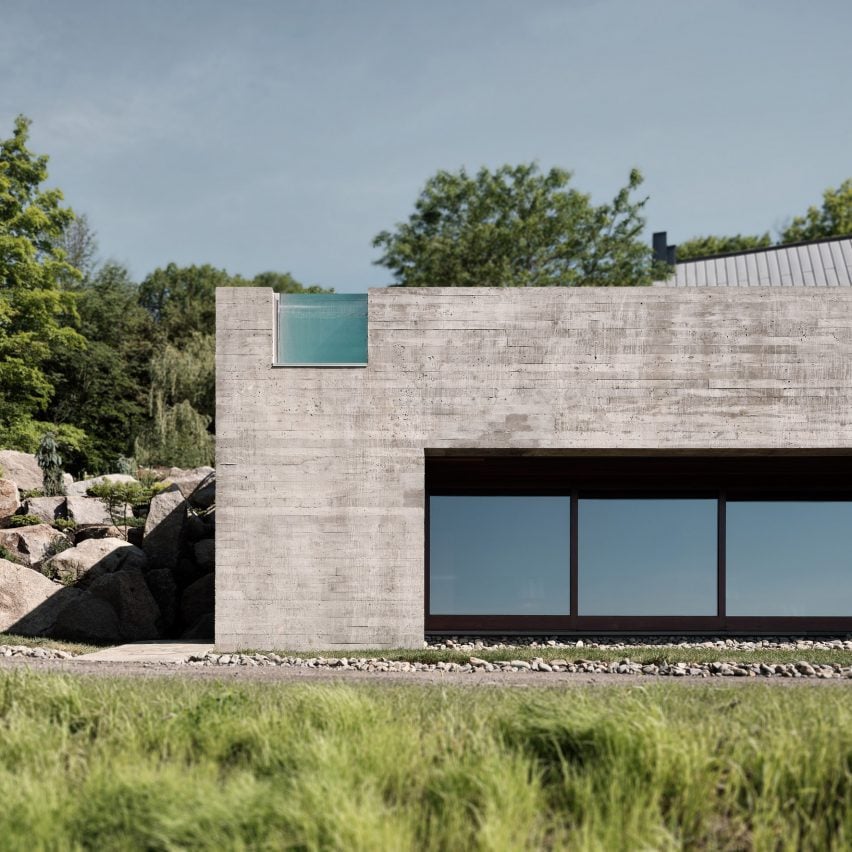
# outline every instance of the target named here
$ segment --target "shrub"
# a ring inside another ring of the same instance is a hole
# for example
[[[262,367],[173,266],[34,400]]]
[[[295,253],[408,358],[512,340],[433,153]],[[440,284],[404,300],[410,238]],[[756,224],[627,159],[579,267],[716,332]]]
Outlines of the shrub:
[[[1,559],[18,564],[20,564],[20,562],[17,554],[0,544],[0,559]]]
[[[39,498],[45,496],[43,489],[39,488],[34,489],[24,490],[20,492],[21,498],[22,500],[34,498]]]
[[[77,525],[75,521],[70,519],[59,518],[54,521],[53,525],[59,532],[72,532],[77,529]]]
[[[10,527],[23,527],[42,523],[42,519],[38,516],[27,514],[22,515],[14,515],[9,518],[8,521]]]

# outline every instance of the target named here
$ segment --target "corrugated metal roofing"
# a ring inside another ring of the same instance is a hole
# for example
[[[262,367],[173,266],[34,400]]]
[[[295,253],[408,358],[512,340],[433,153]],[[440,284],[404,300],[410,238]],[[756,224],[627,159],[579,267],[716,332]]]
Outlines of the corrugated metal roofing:
[[[667,280],[656,282],[654,286],[682,287],[687,286],[852,286],[852,237],[843,237],[823,241],[781,246],[745,252],[685,261],[675,265],[675,274]]]

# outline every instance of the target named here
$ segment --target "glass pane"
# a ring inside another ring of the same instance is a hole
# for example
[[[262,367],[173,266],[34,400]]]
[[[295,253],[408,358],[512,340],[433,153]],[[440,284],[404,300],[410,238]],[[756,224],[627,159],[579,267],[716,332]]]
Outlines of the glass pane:
[[[278,326],[278,364],[365,364],[367,360],[367,327],[368,309],[367,294],[280,294],[279,299]]]
[[[672,616],[712,616],[717,614],[717,501],[713,499],[580,499],[579,504],[579,596],[578,615]]]
[[[852,502],[788,501],[737,501],[726,503],[726,613],[733,616],[852,616]]]
[[[429,534],[430,612],[434,614],[570,615],[570,498],[530,496],[436,496],[430,498]]]

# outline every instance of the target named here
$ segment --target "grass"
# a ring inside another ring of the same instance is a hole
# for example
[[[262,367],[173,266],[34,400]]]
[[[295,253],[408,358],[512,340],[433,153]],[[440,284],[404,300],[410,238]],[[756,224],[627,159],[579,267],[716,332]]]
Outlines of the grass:
[[[64,641],[41,637],[30,637],[4,633],[0,633],[0,645],[35,647],[41,647],[66,651],[73,654],[85,654],[101,650],[103,646],[97,646],[83,643]]]
[[[681,849],[843,849],[852,844],[852,702],[846,687],[655,687],[516,690],[364,685],[307,686],[87,678],[17,671],[0,673],[0,834],[3,850],[72,849],[125,850],[229,849],[374,850]]]
[[[505,660],[542,658],[546,661],[560,659],[572,662],[583,660],[617,662],[627,658],[640,664],[667,662],[699,663],[703,662],[786,663],[804,660],[813,663],[838,664],[844,666],[852,665],[852,650],[838,649],[814,649],[808,648],[785,650],[768,648],[745,651],[728,648],[651,648],[633,647],[616,650],[607,648],[541,648],[516,647],[502,649],[484,648],[462,651],[450,649],[380,649],[349,651],[341,650],[303,652],[279,651],[279,655],[303,658],[329,657],[381,658],[411,662],[436,663],[440,661],[466,663],[472,655],[490,662]],[[251,649],[241,653],[255,653]]]

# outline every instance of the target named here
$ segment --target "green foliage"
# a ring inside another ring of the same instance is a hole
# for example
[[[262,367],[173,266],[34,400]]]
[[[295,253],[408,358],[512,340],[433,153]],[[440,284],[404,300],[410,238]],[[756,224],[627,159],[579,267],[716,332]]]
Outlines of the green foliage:
[[[69,519],[59,518],[53,522],[52,526],[59,531],[65,533],[74,532],[77,528],[77,523],[73,520]]]
[[[782,230],[775,245],[780,245],[852,235],[852,179],[847,179],[837,189],[828,188],[823,195],[822,207],[811,206],[805,215],[793,218],[789,225]],[[768,232],[758,236],[749,235],[696,237],[679,244],[677,248],[677,262],[696,258],[769,247],[774,244]]]
[[[125,541],[127,538],[127,531],[133,516],[133,507],[146,501],[150,502],[150,495],[139,483],[133,482],[128,483],[104,481],[91,487],[86,491],[89,495],[101,499],[109,513],[112,523],[123,530]]]
[[[51,432],[47,432],[42,438],[36,453],[36,460],[43,473],[43,491],[45,496],[58,496],[64,494],[62,462],[54,436]]]
[[[829,188],[824,191],[822,207],[811,206],[805,215],[794,218],[781,234],[779,243],[788,243],[852,235],[852,178],[845,180],[837,189]]]
[[[9,549],[3,545],[0,545],[0,559],[8,561],[16,564],[20,564],[20,560],[17,554]]]
[[[44,489],[30,489],[26,490],[23,490],[19,493],[22,500],[33,498],[37,498],[45,496],[43,490]]]
[[[153,416],[149,426],[136,438],[134,454],[142,465],[193,467],[214,464],[214,440],[208,429],[210,418],[196,411],[188,401],[182,401],[173,406],[164,405],[161,396],[156,396],[153,401],[152,410]]]
[[[772,245],[772,240],[768,232],[758,236],[737,234],[736,236],[722,237],[710,236],[696,237],[678,244],[676,251],[676,258],[677,262],[698,258],[769,247]]]
[[[113,470],[116,458],[131,452],[134,437],[147,417],[148,365],[153,349],[153,324],[147,312],[138,303],[138,289],[124,268],[109,262],[99,269],[92,279],[85,282],[77,293],[81,330],[90,342],[86,351],[61,353],[54,361],[54,382],[57,390],[48,412],[58,422],[74,422],[89,436],[77,451],[65,450],[74,470],[84,469],[101,473]]]
[[[55,390],[48,369],[51,361],[59,352],[83,350],[86,340],[76,331],[77,317],[75,296],[60,286],[62,279],[80,275],[66,260],[56,242],[73,218],[72,210],[61,206],[62,194],[57,189],[46,190],[41,186],[47,177],[47,157],[34,155],[27,147],[29,121],[20,115],[16,120],[12,137],[0,141],[0,301],[0,441],[11,447],[8,437],[19,431],[28,431],[29,425],[47,406]]]
[[[11,515],[7,520],[8,526],[11,527],[16,528],[41,524],[43,519],[35,515],[26,514],[20,515]]]
[[[660,686],[531,690],[435,687],[237,685],[197,680],[82,678],[13,670],[0,673],[0,797],[0,835],[8,849],[90,848],[95,849],[505,850],[548,849],[846,849],[852,841],[852,786],[849,782],[849,756],[852,751],[852,709],[843,688],[704,687]]]
[[[61,538],[56,538],[50,541],[45,549],[42,558],[42,566],[52,557],[72,547],[72,542],[67,538],[63,537]],[[55,579],[55,576],[50,576],[49,579]],[[45,576],[49,576],[45,571]]]
[[[115,472],[121,474],[135,476],[137,469],[136,459],[130,457],[120,456],[117,460],[115,467]]]
[[[427,182],[407,223],[399,223],[393,232],[383,230],[372,243],[384,253],[376,263],[390,269],[400,286],[497,286],[502,287],[635,285],[650,284],[655,273],[651,250],[642,239],[643,219],[641,213],[647,199],[633,200],[630,195],[643,183],[639,170],[632,170],[628,182],[609,204],[594,206],[587,195],[569,187],[571,173],[555,167],[544,175],[535,164],[505,165],[493,172],[483,167],[473,177],[463,169],[457,172],[440,171]]]

